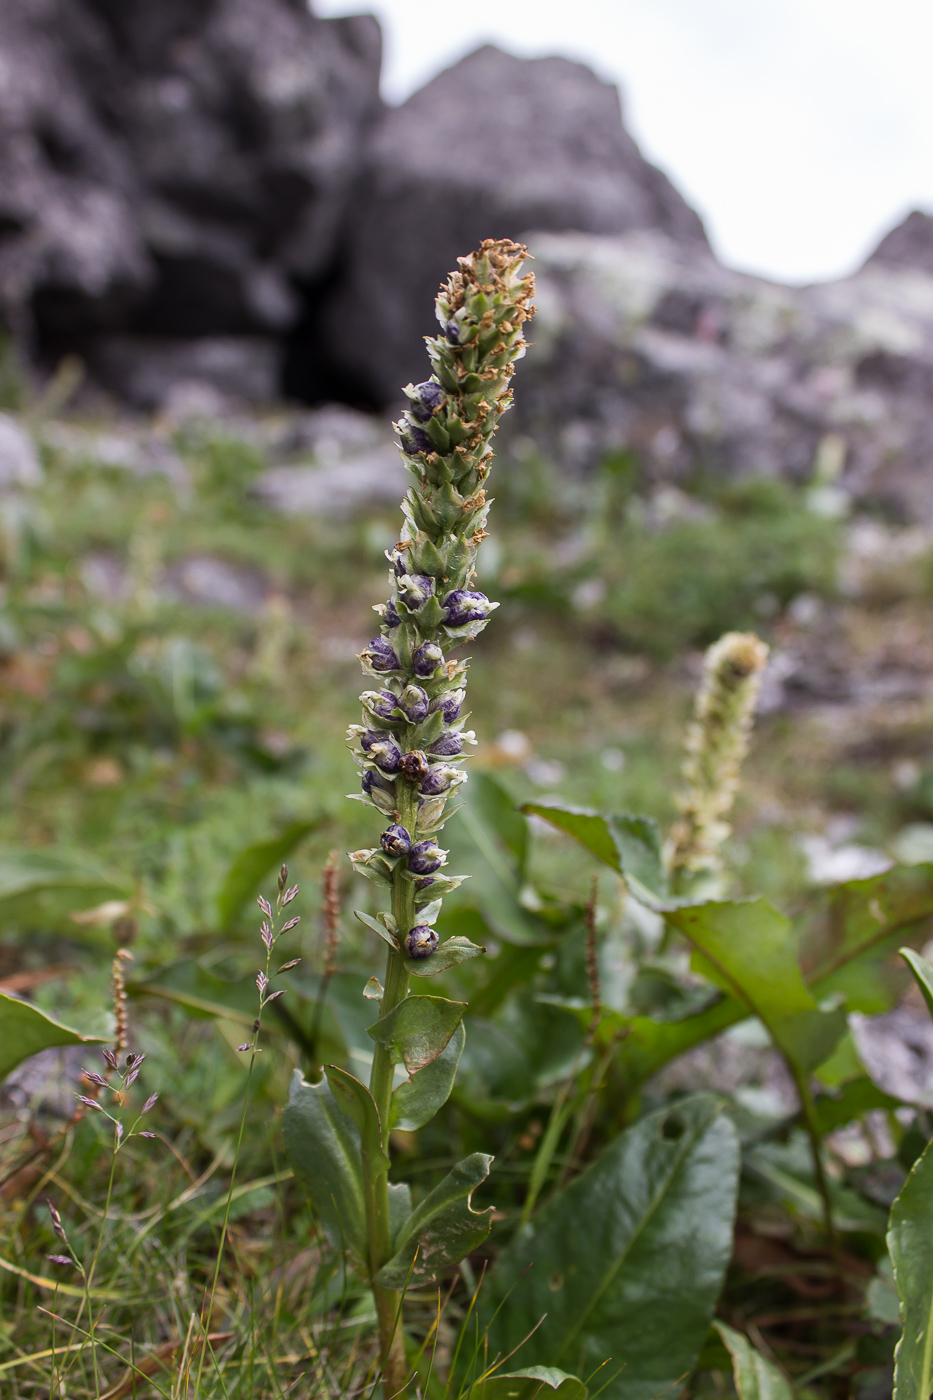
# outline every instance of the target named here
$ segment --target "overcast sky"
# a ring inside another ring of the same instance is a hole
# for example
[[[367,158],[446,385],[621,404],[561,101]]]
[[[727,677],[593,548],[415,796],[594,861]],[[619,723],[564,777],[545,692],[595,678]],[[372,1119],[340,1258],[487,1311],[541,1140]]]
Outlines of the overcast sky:
[[[484,41],[530,56],[558,53],[583,60],[622,87],[627,122],[646,155],[665,170],[703,217],[720,258],[735,266],[793,282],[841,276],[857,266],[883,233],[915,206],[933,212],[933,0],[563,0],[314,0],[313,9],[325,16],[369,9],[381,19],[386,39],[385,96],[400,101],[435,73]]]

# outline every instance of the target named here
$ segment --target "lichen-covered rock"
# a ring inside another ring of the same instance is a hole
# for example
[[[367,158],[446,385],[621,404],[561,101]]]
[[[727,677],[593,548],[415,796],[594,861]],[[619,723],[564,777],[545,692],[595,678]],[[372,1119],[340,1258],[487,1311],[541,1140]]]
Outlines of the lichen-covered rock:
[[[509,430],[530,432],[550,445],[567,468],[587,469],[607,451],[630,448],[638,453],[658,478],[677,482],[700,466],[727,474],[762,473],[834,485],[863,500],[873,500],[903,518],[933,521],[933,409],[933,274],[915,266],[874,258],[850,278],[803,288],[788,287],[723,268],[707,251],[644,229],[618,238],[546,234],[528,236],[536,258],[538,318],[523,380],[523,395]]]
[[[439,281],[458,256],[485,237],[517,237],[530,229],[614,234],[640,228],[661,229],[679,243],[701,254],[708,248],[701,222],[664,175],[644,159],[623,124],[618,90],[583,65],[559,57],[525,60],[485,45],[433,79],[398,108],[388,109],[373,133],[348,232],[345,279],[327,313],[323,329],[331,352],[378,402],[392,402],[399,384],[419,375],[423,357],[422,336],[436,332],[429,313]]]

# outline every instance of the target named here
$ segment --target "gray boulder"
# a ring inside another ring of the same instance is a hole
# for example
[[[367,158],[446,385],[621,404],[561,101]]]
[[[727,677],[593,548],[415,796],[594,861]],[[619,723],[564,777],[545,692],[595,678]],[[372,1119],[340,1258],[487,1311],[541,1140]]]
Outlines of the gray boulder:
[[[294,281],[318,279],[329,267],[368,129],[379,112],[380,31],[373,17],[320,20],[302,0],[62,0],[4,0],[0,16],[0,311],[16,326],[33,319],[41,344],[52,350],[80,347],[103,327],[160,336],[282,334],[300,313]]]
[[[322,332],[332,354],[377,403],[393,402],[405,380],[422,378],[426,367],[421,336],[435,331],[430,310],[440,281],[462,256],[486,237],[518,237],[529,229],[616,234],[639,228],[658,229],[700,257],[708,249],[701,222],[663,174],[645,161],[623,124],[618,90],[582,65],[559,57],[524,60],[487,45],[436,77],[400,107],[387,110],[370,139],[365,168],[347,227],[344,280],[324,314]]]
[[[798,289],[725,269],[709,254],[656,231],[640,231],[616,238],[575,235],[532,235],[539,307],[514,412],[507,421],[507,432],[529,433],[551,449],[568,470],[587,470],[608,451],[634,449],[657,479],[678,483],[700,467],[731,475],[758,473],[810,480],[879,504],[901,518],[933,522],[933,415],[933,272],[873,257],[854,277]]]

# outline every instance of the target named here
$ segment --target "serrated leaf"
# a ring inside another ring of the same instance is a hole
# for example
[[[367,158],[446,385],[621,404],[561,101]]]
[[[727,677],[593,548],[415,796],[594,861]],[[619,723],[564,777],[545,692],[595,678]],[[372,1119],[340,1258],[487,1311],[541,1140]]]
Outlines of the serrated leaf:
[[[324,1071],[335,1100],[356,1125],[362,1144],[368,1152],[371,1161],[378,1164],[380,1174],[389,1170],[390,1162],[383,1149],[381,1126],[377,1106],[368,1088],[346,1071],[336,1066],[326,1064]]]
[[[573,1368],[586,1374],[610,1358],[613,1377],[601,1392],[609,1400],[649,1400],[691,1372],[709,1326],[731,1252],[740,1149],[734,1127],[713,1095],[697,1095],[645,1117],[613,1141],[600,1158],[546,1205],[504,1251],[481,1293],[480,1326],[487,1326],[489,1353],[516,1351],[516,1361]],[[533,1330],[546,1313],[546,1325]]]
[[[488,1175],[493,1158],[486,1154],[474,1153],[459,1163],[438,1186],[415,1208],[402,1232],[394,1255],[379,1272],[375,1281],[388,1288],[403,1288],[409,1276],[412,1284],[428,1283],[447,1267],[458,1262],[484,1242],[490,1231],[493,1206],[477,1213],[471,1209],[472,1193]]]
[[[410,1131],[417,1130],[433,1118],[450,1096],[465,1042],[465,1029],[462,1022],[457,1027],[447,1045],[438,1057],[396,1088],[393,1093],[390,1121],[390,1127]]]
[[[306,1193],[330,1243],[337,1250],[347,1249],[357,1265],[364,1268],[366,1256],[365,1206],[360,1158],[360,1132],[339,1105],[326,1081],[313,1085],[305,1082],[297,1069],[292,1078],[288,1103],[283,1112],[283,1128],[287,1155],[296,1177]]]
[[[48,1049],[83,1044],[103,1044],[103,1037],[85,1035],[64,1025],[33,1004],[0,991],[0,1082],[21,1063],[36,1053]]]
[[[415,995],[406,998],[367,1030],[374,1041],[388,1051],[394,1063],[403,1063],[411,1076],[417,1073],[442,1053],[461,1021],[467,1004],[438,997]]]
[[[588,1388],[580,1379],[554,1367],[533,1366],[521,1371],[505,1373],[496,1373],[473,1385],[467,1394],[466,1400],[587,1400]]]
[[[426,977],[433,976],[485,953],[486,949],[473,943],[466,937],[454,936],[439,945],[433,954],[428,958],[420,960],[412,960],[409,971],[412,976]]]
[[[524,813],[537,816],[574,838],[602,862],[627,879],[636,896],[663,897],[666,887],[660,832],[652,818],[622,814],[602,814],[589,809],[531,802],[524,804],[521,809]]]
[[[903,1332],[895,1352],[894,1400],[928,1400],[933,1390],[933,1151],[929,1145],[914,1165],[891,1209],[887,1240],[900,1307]]]
[[[391,947],[394,951],[398,951],[398,942],[389,930],[376,920],[362,911],[357,910],[353,912],[357,919]]]
[[[713,1325],[731,1355],[734,1381],[739,1400],[793,1400],[793,1389],[779,1369],[764,1357],[743,1335],[717,1320]]]
[[[929,1011],[933,1016],[933,966],[919,954],[908,948],[899,949],[900,956],[907,962]]]
[[[270,840],[248,846],[237,853],[229,866],[218,894],[216,904],[219,928],[224,931],[231,927],[245,904],[257,892],[262,881],[282,864],[302,840],[322,824],[323,818],[314,821],[294,823],[285,828]]]

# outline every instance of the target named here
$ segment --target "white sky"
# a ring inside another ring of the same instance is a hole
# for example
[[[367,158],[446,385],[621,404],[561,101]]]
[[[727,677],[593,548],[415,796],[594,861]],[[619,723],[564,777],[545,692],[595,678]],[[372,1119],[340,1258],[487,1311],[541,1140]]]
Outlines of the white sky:
[[[356,0],[312,0],[321,16],[371,10],[381,19],[386,39],[385,96],[399,102],[435,73],[485,41],[527,56],[557,53],[582,60],[622,86],[627,122],[646,155],[663,168],[703,217],[717,253],[729,264],[793,282],[827,278],[851,272],[886,231],[914,206],[933,211],[933,0]]]

